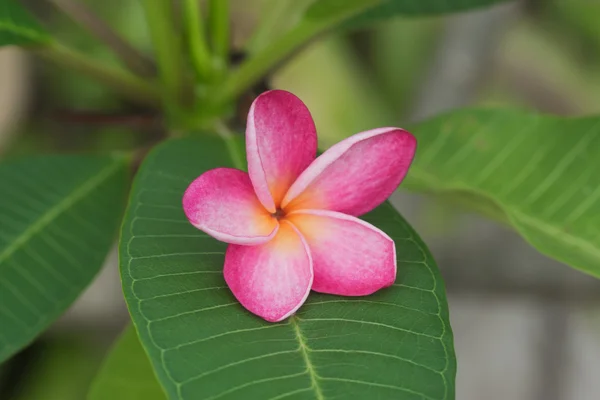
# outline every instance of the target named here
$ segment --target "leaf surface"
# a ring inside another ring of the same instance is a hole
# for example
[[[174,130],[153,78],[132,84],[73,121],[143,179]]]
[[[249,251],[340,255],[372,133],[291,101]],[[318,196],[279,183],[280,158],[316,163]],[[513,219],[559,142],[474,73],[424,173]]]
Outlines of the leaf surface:
[[[232,164],[227,148],[220,139],[174,139],[155,148],[142,165],[135,181],[123,227],[120,248],[120,259],[123,288],[132,318],[160,381],[171,399],[355,399],[378,398],[411,399],[454,399],[455,357],[443,283],[433,258],[419,237],[398,213],[386,203],[364,217],[386,232],[396,241],[398,252],[398,278],[394,286],[367,297],[347,298],[311,293],[307,302],[295,316],[281,323],[268,323],[244,310],[225,285],[222,272],[226,244],[218,242],[190,225],[181,209],[181,198],[189,183],[206,170]]]
[[[594,276],[600,277],[600,160],[600,117],[564,118],[511,110],[461,110],[419,124],[412,130],[418,139],[419,147],[416,158],[403,187],[451,197],[470,208],[510,224],[541,252]]]
[[[112,243],[123,211],[127,182],[127,164],[122,157],[68,156],[42,156],[22,159],[0,164],[0,185],[2,192],[0,199],[0,328],[0,361],[4,360],[30,342],[64,312],[90,282],[99,270]]]

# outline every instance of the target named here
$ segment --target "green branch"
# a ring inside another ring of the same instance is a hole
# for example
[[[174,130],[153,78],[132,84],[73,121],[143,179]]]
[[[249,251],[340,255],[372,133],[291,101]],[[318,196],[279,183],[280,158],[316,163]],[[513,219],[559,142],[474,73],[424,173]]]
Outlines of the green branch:
[[[209,78],[212,68],[211,56],[207,44],[204,29],[199,0],[183,0],[183,8],[184,20],[186,28],[187,42],[192,63],[198,78],[203,79]]]
[[[132,46],[121,38],[117,33],[82,2],[77,0],[48,0],[81,26],[85,28],[111,49],[132,72],[144,76],[154,76],[154,64]]]
[[[263,49],[265,46],[277,32],[279,27],[285,26],[284,22],[290,22],[290,18],[286,18],[293,12],[292,6],[297,6],[290,0],[273,0],[264,2],[260,20],[257,26],[251,36],[247,41],[245,45],[246,50],[251,54],[253,54]]]
[[[229,0],[209,0],[209,25],[211,34],[212,50],[217,62],[217,66],[222,72],[228,64],[230,44],[230,31],[229,8]]]
[[[330,13],[312,18],[306,16],[293,28],[260,50],[256,54],[241,65],[219,89],[219,92],[215,94],[215,102],[219,104],[229,103],[249,89],[261,79],[289,57],[300,48],[319,35],[371,6],[377,0],[364,0],[346,7],[343,13]]]
[[[141,2],[144,8],[147,24],[149,28],[157,64],[159,69],[159,74],[163,88],[163,99],[168,109],[176,108],[181,99],[183,73],[181,51],[181,44],[180,37],[174,23],[173,6],[171,0],[142,0]]]
[[[107,66],[97,61],[90,59],[84,55],[57,42],[51,42],[49,45],[36,51],[36,53],[49,60],[57,64],[65,66],[90,77],[98,81],[127,98],[135,102],[155,107],[160,104],[159,91],[146,80],[133,75],[125,71]]]

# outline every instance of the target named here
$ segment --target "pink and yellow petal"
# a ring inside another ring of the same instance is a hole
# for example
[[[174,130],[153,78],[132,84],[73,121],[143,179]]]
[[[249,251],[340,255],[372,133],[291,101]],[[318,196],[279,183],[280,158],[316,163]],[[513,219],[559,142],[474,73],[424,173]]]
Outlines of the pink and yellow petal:
[[[228,168],[218,168],[206,172],[200,176],[189,185],[183,197],[183,209],[191,224],[219,240],[229,243],[248,245],[254,245],[267,242],[273,238],[277,232],[279,223],[261,204],[257,198],[247,173],[239,170]]]
[[[387,199],[399,185],[404,178],[413,159],[416,148],[416,140],[410,133],[398,128],[381,128],[357,134],[333,146],[316,159],[297,179],[286,194],[281,205],[287,212],[300,209],[326,209],[356,216],[361,215],[373,209]]]
[[[280,321],[295,313],[305,301],[310,291],[313,280],[312,258],[305,240],[297,229],[290,223],[283,221],[276,236],[268,243],[256,246],[248,246],[230,245],[227,250],[225,258],[224,276],[227,283],[234,295],[246,309],[270,322]]]
[[[248,117],[246,133],[246,144],[249,174],[258,198],[267,210],[274,212],[289,188],[304,169],[315,159],[317,147],[316,129],[309,111],[302,101],[294,95],[288,92],[280,90],[273,90],[262,94],[252,104]]]
[[[371,294],[378,290],[393,284],[396,277],[396,254],[394,241],[382,231],[368,223],[357,218],[341,213],[323,210],[300,210],[287,215],[286,219],[296,226],[305,238],[309,246],[313,260],[314,279],[312,289],[318,292],[347,296],[361,296]]]

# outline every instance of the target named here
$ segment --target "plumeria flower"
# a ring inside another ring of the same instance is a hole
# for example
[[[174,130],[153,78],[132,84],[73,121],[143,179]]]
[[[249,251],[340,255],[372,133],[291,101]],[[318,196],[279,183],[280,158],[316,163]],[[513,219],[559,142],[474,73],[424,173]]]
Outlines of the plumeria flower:
[[[317,158],[317,136],[314,123],[307,107],[294,95],[286,91],[274,90],[261,94],[252,105],[247,119],[246,142],[248,173],[233,168],[219,168],[207,171],[192,182],[183,196],[183,208],[191,224],[217,239],[229,244],[225,256],[224,277],[233,294],[246,309],[268,321],[274,322],[283,320],[295,313],[305,301],[311,289],[317,292],[348,296],[365,296],[394,283],[396,276],[396,257],[394,241],[379,229],[357,218],[385,201],[405,177],[414,155],[417,140],[409,133],[399,128],[380,128],[356,134],[333,146]]]

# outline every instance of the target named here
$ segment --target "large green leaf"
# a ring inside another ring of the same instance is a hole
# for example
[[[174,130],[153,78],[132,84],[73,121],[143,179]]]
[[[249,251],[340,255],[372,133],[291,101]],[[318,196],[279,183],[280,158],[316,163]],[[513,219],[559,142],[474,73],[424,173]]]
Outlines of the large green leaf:
[[[355,16],[344,24],[349,27],[363,25],[396,16],[428,16],[444,14],[469,10],[493,5],[512,0],[317,0],[306,10],[306,17],[310,19],[317,19],[330,18],[334,15],[341,15],[350,12],[359,11]]]
[[[124,206],[127,178],[127,164],[122,157],[68,156],[45,156],[17,160],[0,165],[0,257],[0,362],[31,341],[62,313],[88,284],[98,271],[113,241]]]
[[[399,214],[387,202],[364,218],[394,237],[398,251],[398,279],[394,286],[368,297],[348,298],[311,294],[308,301],[295,316],[282,323],[270,324],[244,310],[226,287],[222,274],[225,245],[197,230],[188,223],[181,208],[182,194],[192,180],[209,168],[232,165],[225,145],[221,140],[205,138],[169,141],[156,148],[143,163],[135,181],[123,227],[120,248],[120,261],[124,293],[135,325],[160,381],[171,399],[356,399],[379,398],[410,399],[453,399],[456,366],[443,283],[435,263],[425,245]]]
[[[166,400],[166,396],[157,380],[147,356],[139,341],[135,328],[127,327],[107,357],[93,384],[87,400]]]
[[[50,41],[50,36],[28,12],[15,0],[0,0],[0,46],[11,45],[26,46],[43,44]]]
[[[543,253],[590,274],[600,277],[600,150],[600,118],[564,118],[538,115],[520,111],[496,110],[465,110],[438,117],[420,124],[413,129],[418,139],[419,149],[404,187],[450,196],[479,211],[512,224],[526,239]]]

